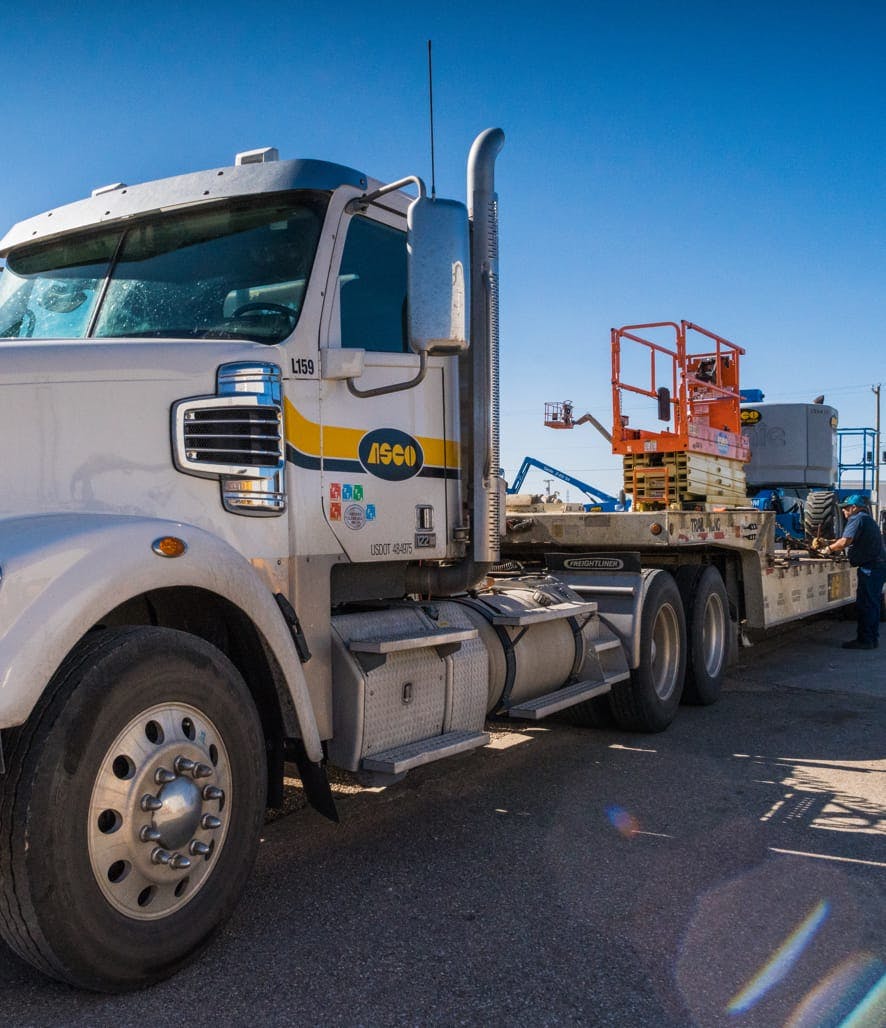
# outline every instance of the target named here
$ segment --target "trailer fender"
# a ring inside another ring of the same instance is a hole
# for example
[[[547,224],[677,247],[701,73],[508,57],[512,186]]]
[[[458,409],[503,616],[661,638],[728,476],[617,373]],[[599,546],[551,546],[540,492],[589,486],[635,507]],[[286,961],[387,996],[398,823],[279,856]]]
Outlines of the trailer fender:
[[[85,632],[121,603],[151,590],[181,587],[198,587],[228,600],[250,618],[283,672],[308,759],[318,764],[324,757],[305,678],[293,640],[273,594],[249,561],[225,541],[195,526],[161,519],[136,516],[71,513],[43,515],[0,520],[0,727],[10,727],[24,723],[59,664]],[[151,548],[156,541],[170,535],[186,542],[186,551],[174,560],[159,555]]]
[[[633,670],[639,666],[641,645],[640,626],[642,607],[651,577],[658,573],[657,569],[607,571],[584,569],[583,564],[589,565],[600,559],[596,555],[567,557],[562,568],[558,568],[552,572],[584,599],[597,602],[599,618],[610,627],[620,640],[626,655],[629,667]]]

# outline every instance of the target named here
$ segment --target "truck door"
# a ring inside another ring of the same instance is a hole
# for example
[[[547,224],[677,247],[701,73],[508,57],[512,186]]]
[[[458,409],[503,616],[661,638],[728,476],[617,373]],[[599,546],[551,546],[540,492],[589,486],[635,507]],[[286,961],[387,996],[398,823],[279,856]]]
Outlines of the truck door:
[[[355,562],[445,557],[448,521],[447,492],[458,476],[458,445],[451,428],[457,424],[457,412],[446,407],[455,402],[456,390],[447,387],[447,375],[456,373],[454,358],[430,357],[424,381],[409,389],[369,398],[352,395],[345,380],[322,380],[320,393],[322,503],[325,518],[346,554]],[[320,343],[323,347],[365,350],[364,371],[354,384],[361,390],[408,381],[417,375],[420,358],[409,350],[406,325],[406,220],[401,213],[374,208],[364,213],[342,215],[326,293]]]

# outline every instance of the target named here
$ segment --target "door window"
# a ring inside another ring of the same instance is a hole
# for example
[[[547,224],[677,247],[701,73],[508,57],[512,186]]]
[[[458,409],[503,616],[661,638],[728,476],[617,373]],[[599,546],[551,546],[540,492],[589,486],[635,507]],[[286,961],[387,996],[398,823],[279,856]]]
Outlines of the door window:
[[[356,217],[351,220],[343,254],[339,279],[341,328],[341,343],[343,347],[364,349],[368,351],[401,353],[407,351],[406,312],[407,278],[406,265],[406,236],[404,232],[364,217]]]

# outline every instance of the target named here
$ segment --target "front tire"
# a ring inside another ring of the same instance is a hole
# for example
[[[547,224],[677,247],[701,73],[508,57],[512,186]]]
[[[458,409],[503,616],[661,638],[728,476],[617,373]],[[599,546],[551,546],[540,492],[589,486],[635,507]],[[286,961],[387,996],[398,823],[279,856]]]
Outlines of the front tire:
[[[631,680],[614,684],[609,696],[612,713],[619,727],[628,731],[657,732],[664,730],[676,716],[683,688],[686,656],[686,630],[684,612],[678,588],[672,576],[665,571],[655,571],[648,581],[643,602],[640,630],[640,665],[631,672]]]
[[[18,954],[49,975],[83,988],[114,992],[142,987],[171,975],[197,954],[231,913],[252,867],[263,817],[266,783],[264,738],[252,697],[239,672],[222,653],[204,641],[170,629],[139,627],[90,634],[66,659],[28,723],[15,734],[0,809],[0,933]]]

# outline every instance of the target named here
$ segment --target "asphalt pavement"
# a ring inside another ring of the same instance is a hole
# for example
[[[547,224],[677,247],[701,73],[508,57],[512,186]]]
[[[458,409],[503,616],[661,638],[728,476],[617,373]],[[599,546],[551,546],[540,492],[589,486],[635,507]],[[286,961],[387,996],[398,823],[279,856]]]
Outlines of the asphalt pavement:
[[[288,813],[268,822],[250,886],[231,922],[199,960],[171,980],[134,995],[110,997],[79,992],[44,978],[0,945],[0,1024],[14,1026],[274,1025],[373,1026],[430,1025],[808,1026],[886,1024],[886,651],[844,652],[837,644],[854,633],[847,622],[821,619],[741,651],[718,705],[683,709],[668,731],[651,737],[548,723],[493,726],[492,746],[418,770],[390,790],[360,790],[344,776],[336,785],[341,824],[335,826],[304,806],[297,788],[289,791]]]

